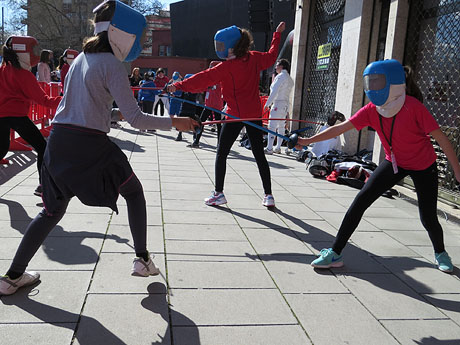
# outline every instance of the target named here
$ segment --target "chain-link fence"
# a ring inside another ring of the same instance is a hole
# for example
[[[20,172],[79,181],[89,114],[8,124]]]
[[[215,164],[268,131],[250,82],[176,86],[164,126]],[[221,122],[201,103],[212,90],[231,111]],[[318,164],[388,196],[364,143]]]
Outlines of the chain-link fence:
[[[460,57],[459,51],[460,43],[460,0],[411,0],[404,63],[412,67],[414,71],[415,80],[422,92],[424,100],[424,104],[437,120],[445,134],[449,137],[459,158],[460,156]],[[443,196],[456,203],[460,204],[460,195],[452,169],[448,163],[446,158],[439,147],[435,146],[438,154],[438,160],[440,183],[440,190]]]
[[[303,95],[301,109],[301,119],[319,122],[325,122],[329,114],[334,111],[340,55],[345,4],[345,0],[315,0],[312,5],[314,9],[309,32],[308,43],[308,50],[304,80]],[[307,133],[311,134],[317,131],[318,128],[314,128]]]

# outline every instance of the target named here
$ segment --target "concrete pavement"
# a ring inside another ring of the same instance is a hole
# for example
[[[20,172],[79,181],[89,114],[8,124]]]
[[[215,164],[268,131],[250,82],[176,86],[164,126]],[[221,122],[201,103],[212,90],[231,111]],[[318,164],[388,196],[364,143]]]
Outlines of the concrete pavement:
[[[148,208],[148,244],[162,273],[157,277],[142,278],[130,276],[133,253],[124,200],[119,199],[120,215],[112,214],[110,209],[83,206],[77,199],[72,200],[67,213],[30,263],[29,269],[41,272],[41,282],[14,295],[0,298],[0,344],[17,345],[36,344],[57,345],[130,344],[215,345],[386,344],[460,344],[460,271],[457,267],[451,276],[434,269],[431,243],[419,220],[417,207],[402,198],[380,198],[368,211],[344,252],[345,266],[339,269],[315,270],[309,265],[321,248],[330,247],[344,214],[357,191],[352,188],[313,178],[305,169],[305,165],[283,154],[269,156],[276,209],[270,212],[262,206],[262,187],[255,162],[250,151],[235,144],[228,161],[225,189],[228,204],[221,207],[206,207],[202,201],[213,189],[216,138],[214,133],[205,131],[200,150],[186,147],[191,141],[191,134],[184,134],[185,141],[174,142],[177,132],[140,133],[123,122],[123,128],[111,131],[112,138],[125,152],[144,187]],[[0,273],[7,270],[27,225],[40,209],[40,199],[32,195],[38,181],[34,154],[16,152],[9,157],[14,164],[0,169]],[[460,225],[441,217],[447,249],[455,264],[460,268]]]

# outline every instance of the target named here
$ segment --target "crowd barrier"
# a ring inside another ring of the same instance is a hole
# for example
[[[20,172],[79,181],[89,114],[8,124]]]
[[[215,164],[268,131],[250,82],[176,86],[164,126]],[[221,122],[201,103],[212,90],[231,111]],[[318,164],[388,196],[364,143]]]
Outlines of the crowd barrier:
[[[50,123],[53,118],[55,114],[55,109],[48,108],[44,106],[35,103],[31,103],[29,110],[28,116],[35,125],[37,125],[40,131],[44,137],[48,137],[51,129]],[[11,130],[10,137],[10,144],[9,151],[31,151],[32,149],[25,140],[18,136],[16,134],[14,130]],[[61,83],[52,82],[52,83],[39,82],[40,86],[45,92],[45,93],[51,97],[55,97],[60,95],[62,91]]]

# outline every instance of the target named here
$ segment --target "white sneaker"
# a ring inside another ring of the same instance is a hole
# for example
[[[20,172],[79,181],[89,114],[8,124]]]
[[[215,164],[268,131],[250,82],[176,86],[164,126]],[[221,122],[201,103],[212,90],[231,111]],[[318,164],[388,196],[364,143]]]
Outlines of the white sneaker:
[[[275,205],[275,203],[274,198],[272,194],[265,194],[264,198],[263,199],[263,203],[262,201],[263,206],[268,207],[274,207]]]
[[[149,260],[146,263],[143,258],[136,257],[133,261],[133,266],[131,275],[136,276],[140,276],[147,277],[151,275],[157,275],[161,272],[160,271],[155,265],[152,260],[154,258],[154,254],[150,254]]]
[[[227,201],[223,193],[219,192],[213,191],[211,195],[207,198],[204,200],[206,205],[211,206],[215,206],[222,205],[227,203]]]
[[[274,154],[273,153],[273,150],[270,150],[266,148],[264,150],[265,154],[270,155]]]
[[[9,295],[13,294],[20,288],[26,286],[32,285],[38,281],[40,277],[40,274],[32,271],[28,272],[26,270],[19,278],[15,279],[11,279],[7,276],[0,276],[0,295]]]
[[[281,149],[279,148],[275,148],[273,151],[274,153],[279,154],[281,153]]]

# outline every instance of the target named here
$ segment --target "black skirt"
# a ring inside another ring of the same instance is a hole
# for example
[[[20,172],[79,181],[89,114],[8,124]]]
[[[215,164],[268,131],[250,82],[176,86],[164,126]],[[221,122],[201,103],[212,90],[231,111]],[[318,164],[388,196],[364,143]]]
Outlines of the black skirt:
[[[110,140],[106,133],[95,130],[71,125],[59,124],[54,124],[48,142],[42,167],[43,202],[48,213],[52,214],[60,210],[64,203],[67,204],[67,200],[75,196],[84,204],[90,206],[102,206],[109,207],[118,213],[116,202],[118,198],[120,186],[134,174],[126,156],[117,145]]]

